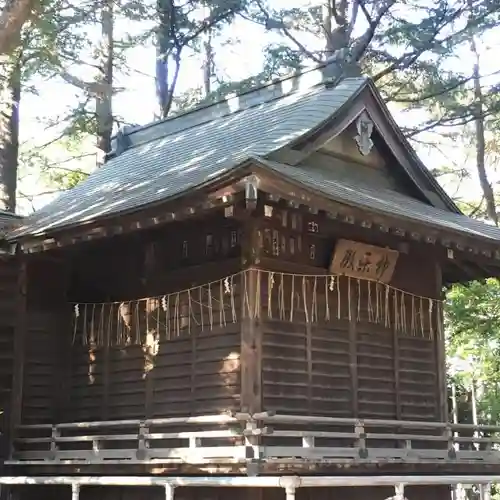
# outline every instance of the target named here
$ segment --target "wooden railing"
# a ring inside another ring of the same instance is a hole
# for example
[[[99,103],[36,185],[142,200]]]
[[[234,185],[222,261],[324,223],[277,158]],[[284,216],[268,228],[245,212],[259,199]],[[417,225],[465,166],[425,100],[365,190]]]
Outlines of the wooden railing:
[[[186,464],[241,464],[257,461],[263,463],[298,463],[303,462],[348,463],[471,463],[500,464],[500,427],[404,421],[274,415],[264,413],[251,416],[246,414],[140,420],[111,421],[20,426],[14,441],[10,464],[36,463],[43,464],[155,463]]]

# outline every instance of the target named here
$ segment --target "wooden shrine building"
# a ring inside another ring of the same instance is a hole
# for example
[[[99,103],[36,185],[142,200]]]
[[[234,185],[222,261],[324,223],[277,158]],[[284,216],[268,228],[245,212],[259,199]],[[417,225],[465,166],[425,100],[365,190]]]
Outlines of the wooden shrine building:
[[[409,146],[369,78],[324,79],[320,68],[157,123],[119,133],[105,167],[21,223],[8,236],[19,272],[12,401],[9,410],[8,449],[0,484],[59,484],[49,493],[48,486],[13,488],[24,498],[69,498],[69,485],[74,498],[136,499],[143,495],[160,498],[188,498],[201,494],[209,500],[235,494],[227,486],[268,498],[302,498],[320,494],[325,499],[384,499],[396,493],[396,498],[440,500],[449,494],[449,486],[468,477],[471,483],[486,483],[500,475],[500,452],[496,450],[495,428],[482,429],[448,424],[443,322],[443,288],[454,283],[500,275],[500,230],[463,216]]]

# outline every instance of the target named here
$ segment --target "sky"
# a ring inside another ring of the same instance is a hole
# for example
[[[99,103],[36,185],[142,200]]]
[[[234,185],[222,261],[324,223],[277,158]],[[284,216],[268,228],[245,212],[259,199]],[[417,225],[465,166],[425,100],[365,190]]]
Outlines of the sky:
[[[113,102],[115,114],[124,117],[128,123],[146,124],[152,121],[156,110],[156,100],[154,78],[156,52],[152,45],[131,50],[127,54],[126,66],[117,76],[117,86],[126,89],[116,95]],[[40,121],[46,118],[65,115],[75,103],[80,92],[60,79],[39,80],[35,82],[39,95],[24,94],[20,107],[21,121],[21,140],[31,144],[44,144],[58,133],[57,127],[46,130]],[[270,33],[255,24],[240,19],[222,31],[224,38],[234,43],[216,47],[216,59],[219,71],[229,79],[239,80],[258,73],[262,67],[264,46],[271,40],[280,40],[279,35]],[[424,162],[431,168],[448,162],[471,165],[469,152],[463,144],[442,144],[441,153],[417,145],[418,151]],[[180,91],[201,85],[202,77],[199,58],[190,53],[182,62],[178,87]],[[483,40],[480,44],[483,75],[497,71],[498,42],[492,35],[491,40]],[[30,195],[52,191],[36,171],[24,169],[20,183],[22,192]],[[405,113],[392,105],[391,110],[399,123],[405,126],[426,119],[422,113]],[[25,213],[41,206],[55,196],[51,193],[35,197],[33,203],[27,203],[22,197],[19,201],[20,210]],[[473,62],[469,49],[464,46],[455,61],[450,62],[450,68],[472,67]],[[470,182],[465,186],[444,185],[450,194],[456,194],[458,189],[476,198],[479,193],[476,183]],[[116,38],[124,33],[147,28],[146,23],[137,24],[122,22],[117,25]],[[315,2],[303,0],[272,0],[273,7],[301,7]],[[92,156],[82,161],[63,163],[68,168],[80,167],[91,168],[95,161]],[[62,161],[74,154],[58,149],[52,151],[53,161]],[[69,68],[82,78],[89,78],[89,67]],[[312,36],[302,40],[309,49],[322,48]],[[88,143],[88,150],[92,152],[92,144]]]

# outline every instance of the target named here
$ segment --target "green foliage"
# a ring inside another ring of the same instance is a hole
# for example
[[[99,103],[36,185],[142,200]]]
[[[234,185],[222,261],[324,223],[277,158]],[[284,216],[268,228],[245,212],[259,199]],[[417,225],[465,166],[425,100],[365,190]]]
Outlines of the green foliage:
[[[478,396],[478,410],[481,420],[496,424],[500,423],[500,284],[498,279],[490,279],[480,282],[472,282],[467,285],[456,285],[448,292],[445,313],[448,348],[448,357],[452,366],[457,365],[459,369],[454,376],[459,385],[463,387],[469,387],[473,380],[476,384]]]

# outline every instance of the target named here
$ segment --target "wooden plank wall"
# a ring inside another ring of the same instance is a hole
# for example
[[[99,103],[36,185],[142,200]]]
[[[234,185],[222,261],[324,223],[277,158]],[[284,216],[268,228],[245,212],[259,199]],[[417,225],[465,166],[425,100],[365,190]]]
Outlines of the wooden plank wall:
[[[215,413],[239,408],[240,386],[239,356],[241,348],[239,324],[232,322],[228,299],[224,305],[226,327],[220,323],[218,290],[213,290],[212,311],[214,321],[210,330],[206,295],[202,309],[197,303],[191,318],[188,311],[184,310],[179,332],[168,339],[162,314],[158,352],[154,354],[146,352],[143,346],[116,347],[91,349],[83,343],[78,331],[75,344],[71,350],[71,367],[68,373],[70,397],[67,401],[62,412],[64,421],[147,418]],[[239,228],[234,221],[218,217],[213,220],[181,224],[162,233],[158,231],[144,235],[141,239],[125,239],[103,248],[96,248],[81,255],[80,272],[73,280],[72,301],[127,300],[175,292],[222,278],[240,269]],[[239,276],[233,280],[233,298],[239,309],[241,301]],[[174,324],[174,307],[171,303],[170,324]],[[156,324],[156,309],[151,313],[152,323]],[[204,314],[204,325],[199,324],[201,309]],[[143,325],[141,337],[145,339],[145,325]],[[116,253],[119,245],[122,254]]]
[[[57,368],[55,351],[57,339],[54,335],[54,319],[51,314],[44,314],[40,312],[31,312],[28,316],[28,329],[26,339],[24,368],[23,387],[22,424],[39,424],[52,422],[53,413],[54,383],[54,372]]]
[[[266,280],[262,287],[262,326],[263,334],[262,359],[263,409],[287,413],[304,413],[344,417],[348,416],[416,420],[440,420],[436,327],[431,331],[428,323],[415,335],[397,331],[393,319],[389,326],[369,322],[367,283],[351,279],[352,289],[349,293],[347,278],[343,277],[336,283],[344,300],[340,316],[337,314],[335,302],[330,299],[331,319],[325,322],[325,301],[324,279],[315,297],[320,316],[318,321],[306,322],[300,278],[292,285],[290,276],[285,274],[284,307],[285,321],[280,321],[279,288],[281,277],[280,271],[297,274],[326,274],[336,239],[319,223],[314,227],[315,215],[280,208],[274,209],[272,217],[263,219],[263,253],[267,258],[264,263],[267,270],[275,271],[275,283],[271,291]],[[437,299],[438,290],[434,262],[411,247],[408,253],[401,253],[391,285],[407,292]],[[290,321],[290,300],[292,288],[301,295],[294,307],[293,320]],[[308,307],[311,308],[313,278],[307,278]],[[359,236],[343,233],[343,228],[339,226],[337,236],[364,241]],[[350,316],[345,297],[352,294],[352,310]],[[269,293],[272,297],[272,319],[268,315]],[[367,240],[365,235],[365,242],[384,246],[388,242]],[[301,220],[301,225],[292,227],[291,217]],[[357,299],[359,292],[361,299],[359,305]]]
[[[63,372],[68,352],[65,356],[64,347],[68,344],[65,338],[68,332],[64,330],[69,318],[67,305],[65,300],[66,286],[66,268],[63,262],[54,259],[42,260],[31,259],[27,263],[27,305],[28,309],[24,361],[22,409],[22,424],[36,424],[53,422],[57,418],[56,409],[57,402],[61,396],[61,391],[64,381]]]
[[[285,320],[270,319],[268,312],[268,288],[262,290],[263,316],[262,327],[263,331],[262,362],[263,404],[264,409],[287,413],[304,413],[342,417],[353,416],[392,419],[398,418],[412,420],[438,419],[438,405],[436,383],[435,339],[429,338],[430,333],[427,329],[422,336],[411,336],[379,324],[369,323],[366,319],[366,305],[358,312],[356,299],[352,300],[352,320],[346,319],[347,311],[341,311],[341,319],[338,319],[335,301],[330,302],[330,321],[324,319],[324,294],[320,289],[316,295],[320,319],[314,323],[305,321],[304,307],[297,303],[290,322],[290,307],[285,307]],[[274,319],[279,316],[278,295],[275,290],[271,300]],[[340,294],[347,294],[346,278],[340,278]],[[292,291],[285,275],[286,286],[284,293],[287,304]],[[275,272],[274,279],[277,288],[282,276]]]
[[[107,351],[103,348],[92,351],[79,344],[73,348],[70,388],[71,400],[62,413],[64,421],[82,421],[112,419],[133,419],[218,413],[222,411],[238,409],[240,389],[240,369],[239,365],[240,333],[238,324],[231,324],[225,327],[216,327],[211,331],[192,330],[190,335],[184,331],[179,338],[160,341],[158,353],[153,360],[154,367],[147,369],[148,359],[140,346],[121,348],[113,347]]]
[[[0,435],[5,436],[8,432],[12,394],[14,349],[14,332],[16,320],[16,302],[18,282],[18,266],[14,257],[2,257],[0,260],[0,408],[2,412],[0,416]],[[3,456],[8,450],[2,445],[0,452]]]

